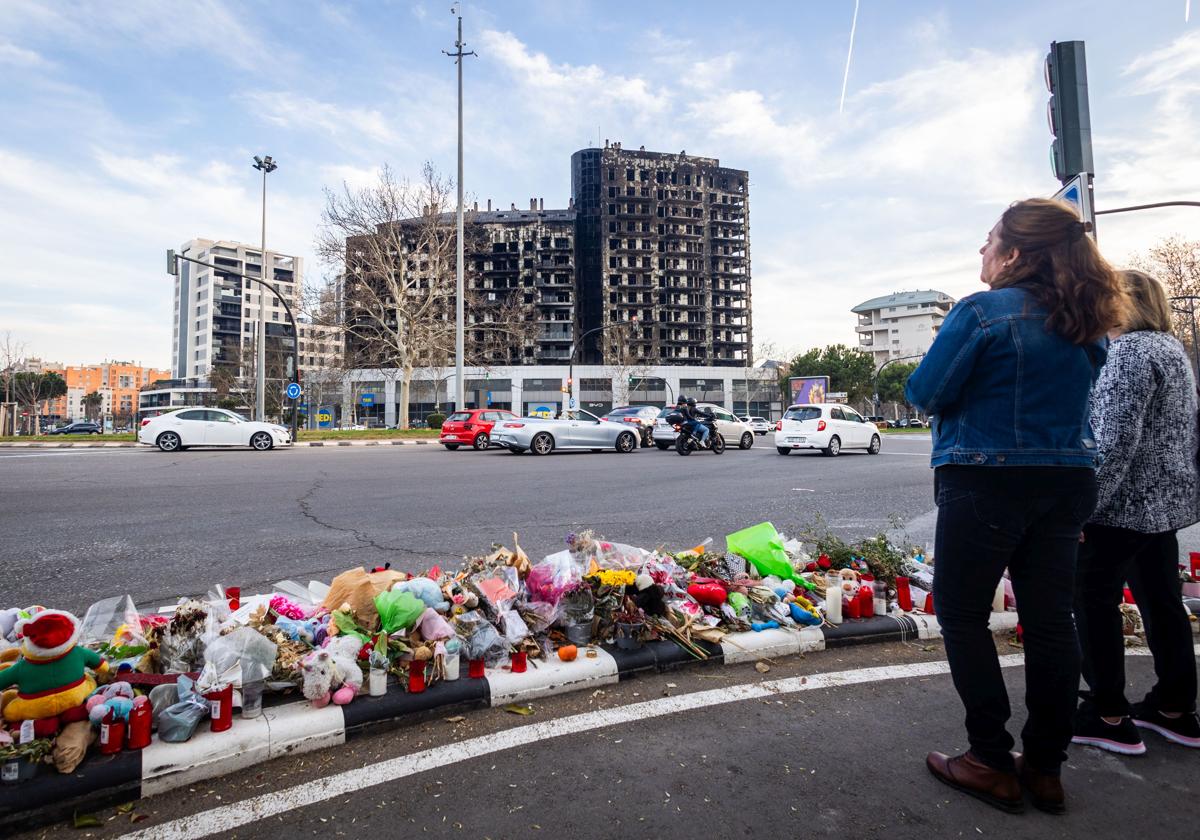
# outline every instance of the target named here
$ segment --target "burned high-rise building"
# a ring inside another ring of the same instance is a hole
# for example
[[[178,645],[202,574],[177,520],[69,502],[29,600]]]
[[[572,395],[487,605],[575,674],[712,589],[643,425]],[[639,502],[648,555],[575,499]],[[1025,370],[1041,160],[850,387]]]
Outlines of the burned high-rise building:
[[[572,155],[572,194],[576,209],[576,277],[580,336],[595,330],[582,347],[583,362],[606,363],[606,344],[601,338],[609,325],[638,319],[625,333],[635,355],[649,364],[744,366],[751,355],[750,270],[748,227],[748,172],[719,166],[718,159],[676,154],[626,150],[619,144],[606,144],[604,148],[583,149]]]

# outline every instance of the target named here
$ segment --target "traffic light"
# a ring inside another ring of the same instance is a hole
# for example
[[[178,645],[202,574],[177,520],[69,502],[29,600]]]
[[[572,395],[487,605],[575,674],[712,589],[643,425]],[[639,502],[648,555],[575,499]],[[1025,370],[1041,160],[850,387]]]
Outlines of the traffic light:
[[[168,269],[167,273],[173,276],[178,276],[178,265],[175,251],[172,249],[167,250],[167,263]]]
[[[1047,106],[1047,117],[1053,140],[1051,147],[1051,164],[1055,177],[1064,185],[1072,178],[1080,173],[1094,174],[1084,41],[1052,42],[1045,63],[1045,80],[1050,96]]]

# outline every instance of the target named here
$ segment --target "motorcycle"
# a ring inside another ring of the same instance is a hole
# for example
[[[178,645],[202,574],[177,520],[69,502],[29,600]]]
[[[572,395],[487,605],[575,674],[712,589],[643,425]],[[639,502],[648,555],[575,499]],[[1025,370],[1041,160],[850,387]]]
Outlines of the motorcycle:
[[[714,418],[702,416],[701,420],[710,432],[707,439],[703,444],[694,432],[686,428],[687,420],[682,414],[675,412],[663,419],[676,430],[675,448],[678,454],[685,456],[696,450],[708,450],[721,455],[725,450],[725,442],[723,437],[717,430]]]

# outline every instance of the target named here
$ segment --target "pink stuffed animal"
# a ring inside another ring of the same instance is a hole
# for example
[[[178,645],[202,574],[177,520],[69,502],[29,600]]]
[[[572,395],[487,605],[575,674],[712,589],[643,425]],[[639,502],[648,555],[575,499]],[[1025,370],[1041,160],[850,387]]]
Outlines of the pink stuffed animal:
[[[340,636],[335,638],[325,647],[317,650],[305,657],[301,664],[303,676],[303,694],[316,708],[324,707],[331,701],[338,705],[345,705],[352,701],[362,687],[363,674],[355,658],[362,644],[355,636]]]

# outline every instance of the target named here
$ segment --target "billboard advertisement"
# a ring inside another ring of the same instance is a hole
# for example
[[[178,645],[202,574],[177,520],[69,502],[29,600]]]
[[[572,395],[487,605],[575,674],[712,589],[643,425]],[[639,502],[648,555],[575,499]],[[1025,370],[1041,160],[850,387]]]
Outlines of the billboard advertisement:
[[[829,389],[829,376],[812,376],[808,377],[789,377],[789,391],[791,404],[822,403],[826,402]]]

